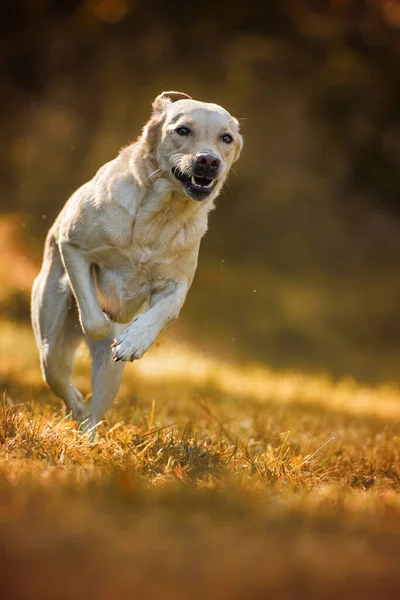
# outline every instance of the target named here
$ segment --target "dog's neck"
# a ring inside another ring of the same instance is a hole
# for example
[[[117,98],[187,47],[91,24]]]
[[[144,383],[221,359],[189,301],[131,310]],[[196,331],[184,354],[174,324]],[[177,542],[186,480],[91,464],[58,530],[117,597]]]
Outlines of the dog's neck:
[[[160,168],[157,160],[153,153],[149,153],[140,138],[135,144],[129,147],[129,167],[142,192],[140,202],[140,206],[148,216],[149,220],[163,218],[171,220],[182,226],[191,225],[194,221],[203,222],[206,230],[208,213],[214,208],[214,199],[201,202],[193,201],[184,194],[179,192],[168,180]]]
[[[149,228],[156,223],[160,226],[168,227],[178,231],[191,230],[193,237],[202,237],[207,230],[208,214],[213,207],[213,202],[201,203],[197,203],[172,189],[168,183],[169,182],[160,177],[154,184],[144,191],[139,209],[140,218],[144,220]],[[154,228],[159,231],[159,226]]]

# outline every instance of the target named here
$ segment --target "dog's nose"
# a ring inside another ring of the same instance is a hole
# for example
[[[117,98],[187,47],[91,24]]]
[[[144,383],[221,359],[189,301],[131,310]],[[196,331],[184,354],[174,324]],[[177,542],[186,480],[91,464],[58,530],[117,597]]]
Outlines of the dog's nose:
[[[210,175],[214,175],[218,172],[221,162],[220,158],[217,154],[201,152],[195,156],[195,166],[206,174]]]

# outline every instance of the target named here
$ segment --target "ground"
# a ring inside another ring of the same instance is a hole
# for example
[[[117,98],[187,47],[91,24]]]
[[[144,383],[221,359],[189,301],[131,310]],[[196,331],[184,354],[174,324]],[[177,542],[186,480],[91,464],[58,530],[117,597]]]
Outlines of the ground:
[[[395,386],[366,387],[350,379],[335,382],[324,376],[269,371],[264,365],[225,362],[167,336],[142,359],[128,366],[121,390],[93,444],[78,431],[76,423],[65,418],[62,405],[42,381],[32,334],[28,320],[4,318],[0,323],[0,380],[3,393],[0,412],[0,587],[2,599],[133,598],[224,599],[303,598],[400,598],[400,390]],[[25,293],[34,268],[20,260],[20,269],[10,271],[3,262],[2,282],[14,287],[13,298]],[[82,347],[76,371],[76,381],[83,392],[89,395],[89,357]]]

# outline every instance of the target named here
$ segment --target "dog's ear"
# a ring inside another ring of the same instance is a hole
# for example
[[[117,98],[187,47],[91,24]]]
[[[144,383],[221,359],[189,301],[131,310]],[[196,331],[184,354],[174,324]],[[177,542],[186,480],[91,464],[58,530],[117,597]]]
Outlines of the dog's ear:
[[[243,146],[243,139],[240,133],[239,132],[238,138],[238,142],[233,162],[236,162],[238,159],[241,153]]]
[[[181,92],[173,91],[165,91],[158,95],[155,99],[152,104],[153,109],[154,113],[158,113],[164,110],[168,104],[175,102],[179,100],[188,99],[193,99],[185,93]]]
[[[183,92],[172,91],[163,92],[156,97],[152,104],[153,112],[149,121],[142,130],[142,137],[147,147],[148,152],[153,152],[157,144],[158,133],[165,118],[165,109],[168,104],[184,99],[191,99],[191,97]]]
[[[235,156],[233,158],[233,162],[236,162],[239,157],[243,147],[243,139],[240,133],[240,124],[238,120],[233,117],[232,116],[232,121],[236,126],[237,132],[238,134],[236,140]]]

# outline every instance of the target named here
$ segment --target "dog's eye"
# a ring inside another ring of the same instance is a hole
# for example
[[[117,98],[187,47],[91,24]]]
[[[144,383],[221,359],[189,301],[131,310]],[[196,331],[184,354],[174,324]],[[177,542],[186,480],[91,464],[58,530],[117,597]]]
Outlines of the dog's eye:
[[[229,134],[224,134],[222,137],[222,141],[227,144],[231,144],[233,141],[233,137]]]
[[[189,128],[185,127],[179,127],[175,130],[178,135],[183,136],[188,136],[191,132]]]

